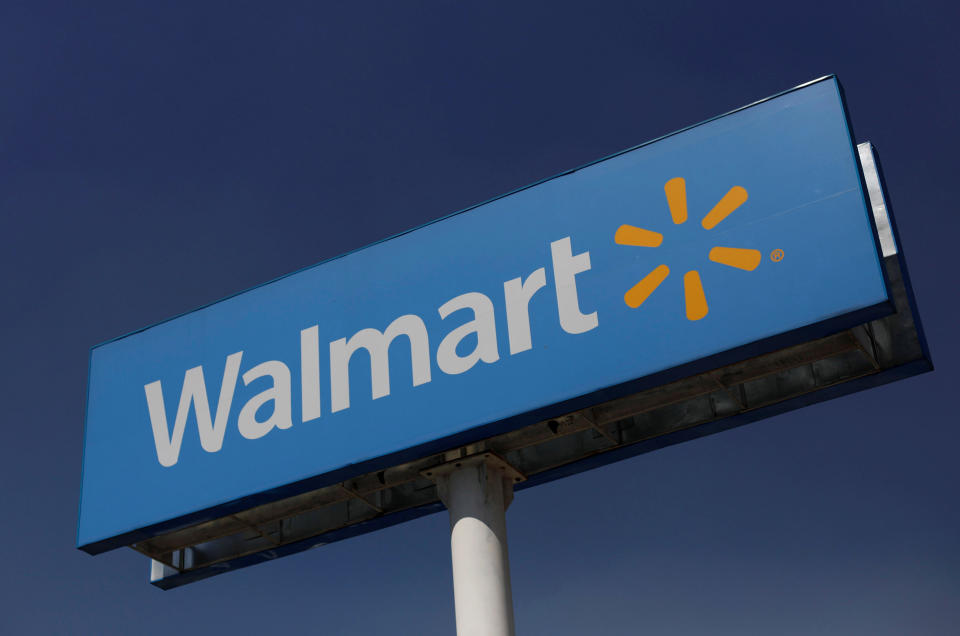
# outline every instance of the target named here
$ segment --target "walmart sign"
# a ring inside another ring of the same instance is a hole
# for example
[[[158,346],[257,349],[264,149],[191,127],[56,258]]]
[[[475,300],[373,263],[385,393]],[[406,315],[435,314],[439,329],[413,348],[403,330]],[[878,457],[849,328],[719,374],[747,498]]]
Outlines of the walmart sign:
[[[829,77],[489,202],[94,348],[91,355],[78,545],[94,552],[115,546],[177,523],[283,495],[288,485],[337,480],[472,441],[560,413],[624,395],[639,388],[824,334],[890,311],[876,243],[837,83]]]

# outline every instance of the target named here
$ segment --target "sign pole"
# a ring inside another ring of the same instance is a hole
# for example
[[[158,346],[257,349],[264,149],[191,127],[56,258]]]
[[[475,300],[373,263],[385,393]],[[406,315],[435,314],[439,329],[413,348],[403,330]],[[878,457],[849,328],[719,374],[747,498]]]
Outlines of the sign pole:
[[[513,636],[515,632],[506,532],[505,513],[513,498],[513,483],[523,478],[513,468],[490,452],[447,463],[430,471],[437,483],[441,500],[449,510],[451,533],[451,548],[457,636]]]

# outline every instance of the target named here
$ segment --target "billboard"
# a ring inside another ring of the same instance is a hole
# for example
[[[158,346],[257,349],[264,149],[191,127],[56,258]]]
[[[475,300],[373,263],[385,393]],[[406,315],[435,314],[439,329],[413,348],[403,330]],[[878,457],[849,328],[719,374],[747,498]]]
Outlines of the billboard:
[[[532,423],[835,333],[893,313],[895,306],[837,81],[828,77],[549,179],[93,348],[90,360],[78,546],[91,553],[131,544],[528,426]]]

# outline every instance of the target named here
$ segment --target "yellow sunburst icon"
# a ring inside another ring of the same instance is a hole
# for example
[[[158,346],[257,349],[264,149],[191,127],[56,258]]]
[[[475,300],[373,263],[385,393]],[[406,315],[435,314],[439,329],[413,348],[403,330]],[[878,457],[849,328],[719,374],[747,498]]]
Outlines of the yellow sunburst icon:
[[[761,251],[754,249],[716,246],[709,251],[709,259],[714,262],[746,271],[753,271],[758,267],[762,259]],[[683,276],[686,313],[687,319],[693,321],[700,320],[708,314],[709,309],[699,271],[690,269]],[[711,230],[748,200],[748,193],[742,186],[733,186],[700,222],[704,230]],[[624,300],[631,309],[640,307],[670,273],[669,266],[660,264],[625,293]],[[688,216],[685,179],[678,177],[665,182],[664,189],[673,223],[678,225],[686,222]],[[661,233],[626,224],[617,229],[614,239],[616,244],[643,247],[659,247],[664,240]]]

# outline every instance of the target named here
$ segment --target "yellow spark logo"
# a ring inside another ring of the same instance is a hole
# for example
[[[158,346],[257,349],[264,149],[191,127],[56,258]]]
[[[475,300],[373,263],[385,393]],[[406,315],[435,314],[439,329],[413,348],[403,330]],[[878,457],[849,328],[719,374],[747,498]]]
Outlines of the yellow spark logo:
[[[751,272],[759,266],[762,256],[760,250],[717,246],[710,249],[709,256],[710,261]],[[687,319],[693,321],[704,318],[709,310],[699,271],[690,269],[683,276]],[[704,230],[711,230],[744,203],[749,196],[745,188],[734,185],[701,221]],[[631,308],[640,307],[670,273],[669,267],[661,263],[625,293],[624,301]],[[686,222],[688,216],[685,179],[678,177],[666,182],[664,188],[673,223],[678,225]],[[626,224],[617,229],[614,239],[616,244],[643,247],[659,247],[663,241],[663,234]]]

